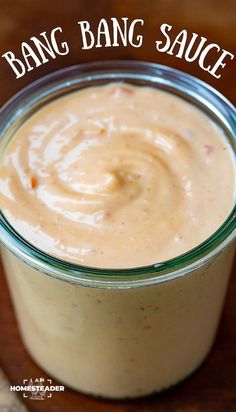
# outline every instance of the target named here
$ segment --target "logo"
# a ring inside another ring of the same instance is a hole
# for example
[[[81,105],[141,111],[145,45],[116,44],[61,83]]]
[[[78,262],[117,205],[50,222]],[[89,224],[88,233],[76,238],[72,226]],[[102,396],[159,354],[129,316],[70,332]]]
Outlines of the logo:
[[[46,379],[42,377],[38,378],[23,379],[23,385],[13,386],[12,384],[10,387],[10,391],[17,392],[23,392],[23,397],[26,398],[33,400],[44,400],[48,398],[52,398],[54,392],[59,392],[64,391],[64,386],[58,385],[52,385],[52,380],[50,379]]]

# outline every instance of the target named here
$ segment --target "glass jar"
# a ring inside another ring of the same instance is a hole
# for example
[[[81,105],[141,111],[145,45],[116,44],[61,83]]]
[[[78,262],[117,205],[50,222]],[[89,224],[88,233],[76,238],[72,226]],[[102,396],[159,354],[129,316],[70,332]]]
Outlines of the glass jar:
[[[9,223],[1,211],[1,227],[2,255],[5,269],[24,343],[35,361],[52,376],[70,387],[85,393],[111,398],[138,397],[165,389],[181,381],[198,368],[208,354],[213,342],[221,314],[233,258],[236,222],[234,209],[223,224],[210,238],[194,249],[178,257],[163,263],[140,268],[115,270],[88,268],[63,261],[39,250],[20,236]],[[123,81],[134,85],[149,86],[165,90],[182,97],[208,114],[223,130],[235,153],[235,112],[233,107],[223,96],[206,84],[195,78],[170,68],[150,63],[122,61],[93,63],[71,67],[52,74],[34,83],[13,97],[1,111],[1,158],[7,144],[21,124],[46,103],[75,90],[116,81]]]

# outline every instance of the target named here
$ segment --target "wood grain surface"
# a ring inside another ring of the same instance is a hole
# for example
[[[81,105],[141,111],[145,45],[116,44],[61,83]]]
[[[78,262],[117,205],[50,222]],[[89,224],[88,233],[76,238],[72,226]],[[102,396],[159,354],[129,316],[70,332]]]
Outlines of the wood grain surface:
[[[235,61],[229,62],[222,72],[222,77],[218,80],[200,69],[196,62],[188,63],[181,59],[155,51],[155,40],[160,39],[160,24],[167,23],[172,25],[174,35],[184,28],[190,33],[194,32],[206,37],[209,42],[217,43],[223,48],[235,54],[236,50],[236,0],[145,0],[127,1],[65,0],[50,1],[42,0],[0,0],[0,55],[10,50],[17,54],[21,43],[44,31],[49,31],[58,26],[62,27],[64,39],[70,44],[70,53],[66,56],[58,57],[28,73],[17,81],[9,65],[0,58],[0,105],[26,85],[48,73],[70,65],[89,61],[115,59],[139,59],[168,65],[199,77],[215,87],[235,104],[236,100],[235,77]],[[219,332],[214,347],[204,365],[190,378],[176,387],[164,393],[134,401],[113,402],[85,396],[68,389],[63,393],[56,393],[53,398],[42,401],[26,400],[30,412],[207,412],[236,412],[236,331],[235,327],[236,311],[236,266],[235,264]],[[0,365],[4,370],[13,385],[21,384],[23,378],[47,376],[31,359],[22,345],[2,269],[0,275]],[[108,18],[115,17],[143,18],[145,22],[143,29],[144,40],[142,48],[123,47],[94,49],[82,51],[77,21],[89,20],[94,30],[102,17]]]

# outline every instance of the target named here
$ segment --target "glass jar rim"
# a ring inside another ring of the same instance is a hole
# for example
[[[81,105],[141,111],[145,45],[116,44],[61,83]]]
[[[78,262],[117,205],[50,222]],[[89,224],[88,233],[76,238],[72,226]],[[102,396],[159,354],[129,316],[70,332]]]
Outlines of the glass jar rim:
[[[104,83],[117,80],[139,81],[147,86],[155,86],[178,94],[191,100],[193,104],[203,107],[223,125],[235,141],[236,111],[234,107],[223,95],[206,83],[188,74],[170,67],[148,62],[121,60],[114,60],[81,64],[65,68],[43,77],[24,88],[6,103],[0,111],[1,128],[0,133],[0,144],[7,131],[20,119],[41,102],[49,96],[57,98],[57,94],[70,87],[88,87],[92,81],[100,80]],[[236,205],[224,222],[209,238],[193,249],[183,254],[164,262],[133,268],[116,269],[98,268],[80,265],[65,261],[50,255],[34,246],[14,230],[0,209],[0,240],[12,253],[29,265],[44,273],[62,280],[86,286],[108,288],[113,289],[146,286],[168,281],[186,275],[209,261],[223,250],[236,237]]]

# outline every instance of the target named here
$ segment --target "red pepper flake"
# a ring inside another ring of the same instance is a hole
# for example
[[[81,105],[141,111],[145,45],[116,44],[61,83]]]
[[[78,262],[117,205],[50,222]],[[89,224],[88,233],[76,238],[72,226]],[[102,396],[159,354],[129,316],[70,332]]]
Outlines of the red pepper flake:
[[[127,86],[118,86],[113,89],[112,88],[111,94],[118,95],[122,93],[131,95],[131,94],[135,93],[134,92],[131,87]]]
[[[29,181],[30,190],[31,189],[35,189],[37,187],[38,183],[37,178],[34,176],[32,176]]]
[[[211,155],[213,153],[214,149],[214,147],[212,145],[206,144],[205,143],[204,148],[206,155]]]
[[[129,94],[133,94],[134,92],[130,87],[126,86],[121,86],[120,89],[122,92]]]
[[[106,129],[103,127],[101,127],[99,131],[100,136],[101,135],[104,135],[106,133]]]

